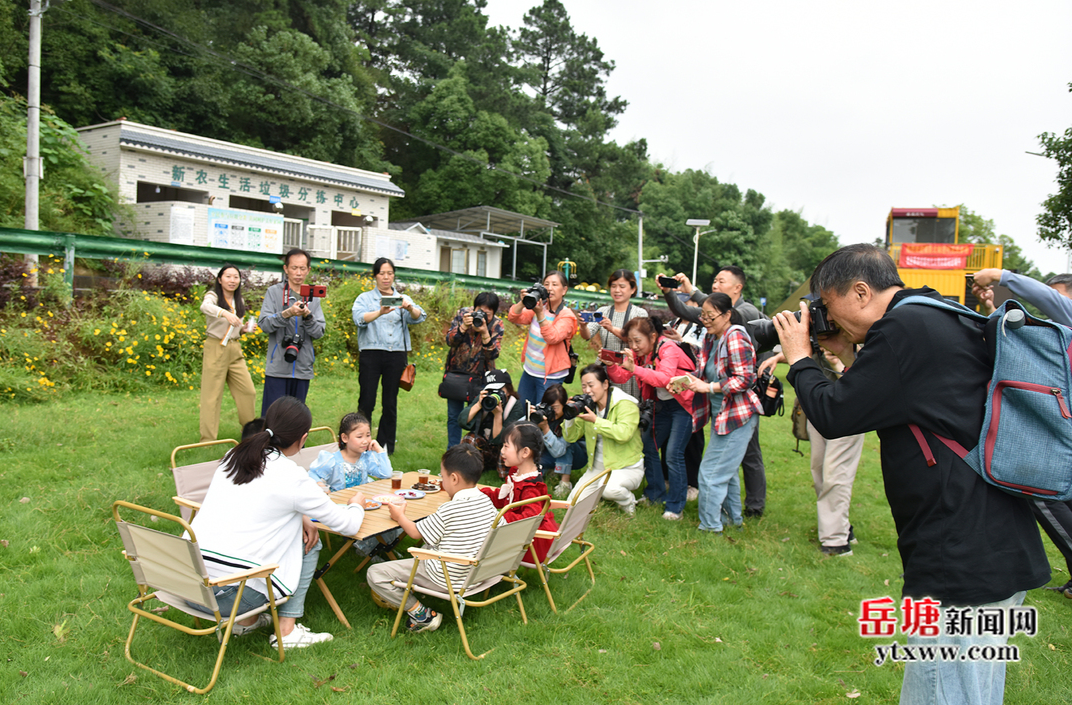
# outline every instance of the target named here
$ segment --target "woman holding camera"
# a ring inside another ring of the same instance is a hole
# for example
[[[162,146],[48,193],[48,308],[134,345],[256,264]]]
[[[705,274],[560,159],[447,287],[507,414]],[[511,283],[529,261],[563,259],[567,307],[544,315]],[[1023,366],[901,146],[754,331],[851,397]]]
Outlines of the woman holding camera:
[[[409,326],[423,322],[428,316],[408,296],[398,293],[394,287],[395,267],[391,259],[379,258],[372,264],[376,287],[359,295],[352,306],[352,316],[357,328],[359,350],[359,410],[371,421],[376,402],[377,389],[382,383],[383,395],[382,402],[383,408],[377,431],[377,442],[391,454],[395,450],[397,418],[397,400],[401,377],[408,363],[408,353],[411,349]]]
[[[696,426],[701,427],[711,416],[712,431],[699,471],[699,526],[701,530],[722,533],[724,516],[736,526],[742,526],[740,486],[737,470],[743,458],[761,410],[759,399],[751,389],[755,376],[755,353],[739,312],[734,308],[728,295],[714,292],[704,301],[700,319],[707,331],[697,370],[703,378],[689,375],[688,388],[694,392],[694,414]]]
[[[579,333],[584,340],[591,340],[602,349],[620,353],[627,348],[627,336],[624,329],[627,323],[635,319],[648,317],[647,311],[639,306],[632,305],[630,300],[637,292],[637,285],[634,272],[619,268],[610,275],[607,286],[613,303],[601,307],[593,313],[593,321],[582,323]],[[635,397],[640,397],[640,390],[635,380],[631,377],[622,382],[618,382],[612,379],[612,385]]]
[[[247,311],[241,292],[241,276],[237,267],[227,264],[220,269],[216,276],[215,285],[206,292],[200,310],[206,315],[206,338],[204,343],[200,403],[200,442],[217,440],[221,404],[224,387],[229,387],[236,404],[240,424],[244,425],[254,419],[255,390],[239,340],[242,333],[251,331],[250,326],[244,326],[243,318]]]
[[[635,514],[636,499],[632,492],[639,487],[644,477],[643,445],[638,427],[639,411],[636,399],[618,389],[612,388],[605,368],[599,364],[590,364],[581,371],[582,391],[591,398],[591,402],[578,412],[576,417],[566,422],[566,443],[585,438],[590,460],[588,469],[568,496],[571,502],[582,487],[605,470],[611,470],[604,492],[604,497],[617,503],[621,510],[631,516]],[[568,404],[572,407],[577,403],[571,400]],[[585,493],[595,489],[590,485]]]
[[[524,297],[509,309],[508,320],[515,324],[529,327],[522,354],[523,371],[518,388],[520,399],[524,402],[537,403],[549,385],[565,380],[571,369],[570,342],[577,329],[577,318],[573,311],[565,306],[564,299],[569,286],[566,277],[560,271],[554,270],[545,274],[541,287],[532,287],[533,301],[532,306],[526,305]]]
[[[471,381],[480,381],[488,371],[492,369],[500,353],[504,329],[501,320],[495,317],[499,306],[499,298],[494,292],[480,292],[475,298],[473,308],[465,307],[458,311],[446,335],[448,350],[445,366],[444,382],[440,388],[440,395],[447,400],[447,416],[448,448],[458,444],[462,438],[458,418],[468,399]]]
[[[506,476],[506,469],[499,461],[503,430],[518,421],[524,419],[526,414],[525,403],[519,399],[508,372],[502,369],[488,371],[485,377],[485,384],[477,399],[460,413],[457,420],[461,429],[469,432],[464,441],[471,442],[483,451],[485,463],[485,471],[496,468],[501,478]]]
[[[563,426],[565,407],[569,396],[561,384],[552,384],[545,392],[541,401],[542,408],[537,425],[543,434],[544,448],[539,464],[545,473],[552,467],[559,480],[554,492],[555,499],[564,499],[572,489],[571,472],[587,465],[588,459],[583,439],[568,444],[563,437]]]
[[[653,423],[643,437],[647,486],[643,495],[648,504],[665,503],[664,520],[680,520],[686,502],[688,485],[685,464],[685,451],[693,431],[693,392],[689,389],[677,389],[672,393],[667,388],[673,378],[679,378],[695,371],[695,363],[680,345],[665,336],[661,320],[654,318],[637,318],[626,324],[624,331],[630,346],[624,352],[624,360],[607,368],[609,379],[619,382],[634,378],[638,381],[644,400],[654,403]],[[667,495],[659,449],[665,447],[670,487]]]

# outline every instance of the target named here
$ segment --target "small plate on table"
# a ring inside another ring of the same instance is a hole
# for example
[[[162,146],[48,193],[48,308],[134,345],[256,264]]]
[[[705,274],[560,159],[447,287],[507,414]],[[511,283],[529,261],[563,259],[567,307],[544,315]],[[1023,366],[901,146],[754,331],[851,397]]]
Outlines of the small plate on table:
[[[372,511],[378,509],[382,506],[382,502],[377,501],[372,499],[365,499],[363,506],[365,511]]]
[[[373,501],[378,502],[382,504],[387,503],[395,504],[399,504],[404,503],[399,500],[399,497],[392,494],[382,494],[384,495],[379,495],[372,498]]]
[[[416,483],[411,486],[412,490],[421,491],[427,494],[439,492],[441,488],[438,484],[429,482],[425,484],[420,483]]]
[[[424,491],[411,489],[402,489],[394,491],[395,495],[404,499],[411,500],[422,499],[426,494]]]

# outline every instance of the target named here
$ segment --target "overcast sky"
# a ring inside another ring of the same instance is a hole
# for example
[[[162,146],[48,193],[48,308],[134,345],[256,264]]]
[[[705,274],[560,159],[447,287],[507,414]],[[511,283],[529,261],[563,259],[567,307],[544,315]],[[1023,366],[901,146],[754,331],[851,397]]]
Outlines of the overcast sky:
[[[995,222],[997,233],[1011,235],[1043,273],[1067,269],[1067,253],[1044,246],[1036,235],[1035,218],[1044,199],[1056,190],[1054,162],[1025,153],[1039,150],[1038,134],[1064,131],[1072,125],[1072,4],[1066,0],[1024,0],[1020,2],[917,0],[883,3],[820,0],[716,1],[563,0],[576,31],[595,37],[607,58],[617,63],[607,87],[630,103],[611,137],[620,143],[646,137],[651,158],[675,170],[704,169],[721,180],[763,192],[771,208],[802,210],[804,218],[833,230],[843,245],[881,237],[889,208],[961,204]],[[487,0],[490,24],[519,28],[524,14],[539,0]]]

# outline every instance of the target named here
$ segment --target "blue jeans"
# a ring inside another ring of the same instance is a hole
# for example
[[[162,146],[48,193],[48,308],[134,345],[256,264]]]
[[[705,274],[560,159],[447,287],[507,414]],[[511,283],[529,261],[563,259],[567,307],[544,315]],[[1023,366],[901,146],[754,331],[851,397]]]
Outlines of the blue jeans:
[[[452,447],[460,443],[462,436],[461,428],[458,422],[458,417],[466,406],[465,402],[451,399],[447,399],[447,424],[448,448]]]
[[[586,467],[588,463],[588,459],[584,437],[573,443],[566,444],[566,450],[562,456],[554,457],[545,446],[539,466],[544,470],[545,478],[552,467],[554,472],[564,476],[568,479],[572,471]]]
[[[718,532],[723,528],[722,514],[737,527],[743,523],[741,508],[740,483],[737,470],[740,465],[759,417],[754,413],[744,425],[725,435],[714,434],[712,418],[712,432],[699,469],[699,529]]]
[[[532,376],[527,372],[522,373],[517,389],[519,400],[522,404],[527,401],[535,405],[540,403],[547,388],[557,383],[563,383],[564,377],[559,377],[555,379],[545,379]]]
[[[1001,705],[1004,698],[1005,673],[1006,667],[1004,661],[946,661],[938,659],[931,661],[913,661],[906,663],[899,705]],[[1005,645],[1008,640],[1008,636],[951,636],[943,635],[938,637],[909,636],[907,643],[911,645],[958,645],[962,655],[972,646]],[[1021,591],[1004,600],[974,607],[1006,609],[1021,605],[1026,593]]]
[[[679,514],[682,512],[686,502],[688,484],[685,466],[685,450],[692,433],[692,415],[675,400],[656,401],[656,411],[651,429],[643,435],[646,487],[644,494],[652,504],[665,502],[665,510]],[[667,495],[659,451],[660,447],[665,447],[670,487]]]
[[[317,545],[304,555],[299,583],[289,600],[278,608],[278,616],[297,619],[303,616],[305,599],[312,582],[322,544],[319,540]],[[216,588],[215,595],[220,614],[225,618],[231,614],[238,588],[236,584]],[[242,614],[268,603],[268,597],[247,585],[243,592],[238,614]],[[275,598],[279,598],[278,591],[273,591]],[[195,607],[200,606],[188,603]]]

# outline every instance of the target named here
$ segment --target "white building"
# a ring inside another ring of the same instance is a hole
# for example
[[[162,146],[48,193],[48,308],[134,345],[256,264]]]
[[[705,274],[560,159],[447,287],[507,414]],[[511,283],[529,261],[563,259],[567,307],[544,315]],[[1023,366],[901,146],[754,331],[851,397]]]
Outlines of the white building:
[[[120,202],[134,206],[138,218],[132,228],[142,240],[276,253],[300,246],[317,258],[372,262],[379,257],[389,257],[400,267],[443,271],[499,279],[503,272],[503,252],[512,249],[508,272],[515,272],[519,248],[523,257],[540,257],[546,269],[546,251],[557,223],[486,206],[424,216],[402,223],[389,223],[389,199],[406,195],[384,174],[361,170],[122,120],[78,129],[90,159],[117,188]]]
[[[379,239],[396,240],[398,235],[388,230],[390,197],[404,197],[404,191],[390,181],[390,176],[126,121],[118,121],[77,129],[88,149],[88,156],[118,188],[120,202],[134,205],[138,217],[133,226],[140,237],[152,241],[283,253],[292,246],[304,247],[316,257],[370,261],[375,258]]]

